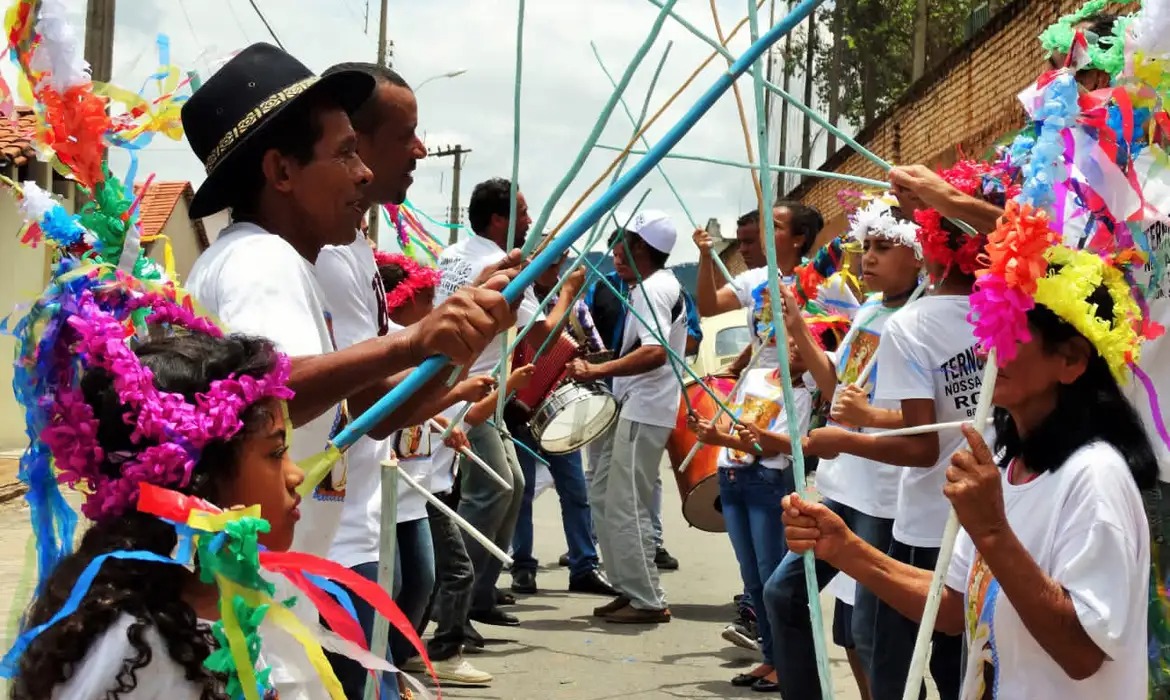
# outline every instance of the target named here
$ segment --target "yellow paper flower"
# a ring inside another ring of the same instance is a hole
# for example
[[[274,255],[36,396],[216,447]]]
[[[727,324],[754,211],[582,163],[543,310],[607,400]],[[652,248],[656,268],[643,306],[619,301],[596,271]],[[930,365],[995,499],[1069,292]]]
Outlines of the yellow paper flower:
[[[1094,347],[1106,362],[1118,383],[1124,383],[1127,376],[1126,366],[1139,360],[1141,338],[1137,330],[1140,325],[1141,312],[1121,271],[1096,254],[1075,250],[1062,246],[1055,246],[1046,251],[1045,257],[1049,264],[1048,274],[1037,281],[1035,302],[1044,306],[1078,330]],[[1108,321],[1097,317],[1097,306],[1088,301],[1088,297],[1104,283],[1113,303],[1113,321]]]

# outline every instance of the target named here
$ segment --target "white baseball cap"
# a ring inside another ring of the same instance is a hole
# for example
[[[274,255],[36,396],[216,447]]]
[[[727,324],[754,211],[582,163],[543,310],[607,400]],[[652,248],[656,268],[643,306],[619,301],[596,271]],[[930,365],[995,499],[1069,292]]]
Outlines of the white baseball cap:
[[[677,230],[666,213],[655,210],[647,210],[638,213],[634,216],[629,226],[629,231],[635,233],[653,248],[663,253],[671,253],[677,240]]]

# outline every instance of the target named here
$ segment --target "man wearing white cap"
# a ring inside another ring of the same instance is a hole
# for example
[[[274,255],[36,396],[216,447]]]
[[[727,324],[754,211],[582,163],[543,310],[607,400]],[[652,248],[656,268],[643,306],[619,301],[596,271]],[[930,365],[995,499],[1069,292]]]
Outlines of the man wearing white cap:
[[[635,216],[614,252],[615,269],[630,288],[629,304],[635,317],[627,321],[616,359],[597,364],[575,359],[570,373],[584,381],[613,377],[613,392],[623,404],[617,422],[599,442],[590,495],[598,541],[611,583],[621,594],[612,602],[594,610],[594,615],[615,623],[664,623],[671,619],[654,561],[656,550],[652,514],[654,486],[668,437],[675,425],[681,388],[669,364],[672,360],[658,338],[665,340],[677,357],[685,354],[686,330],[685,304],[679,282],[665,265],[678,237],[676,229],[664,212],[644,211]]]

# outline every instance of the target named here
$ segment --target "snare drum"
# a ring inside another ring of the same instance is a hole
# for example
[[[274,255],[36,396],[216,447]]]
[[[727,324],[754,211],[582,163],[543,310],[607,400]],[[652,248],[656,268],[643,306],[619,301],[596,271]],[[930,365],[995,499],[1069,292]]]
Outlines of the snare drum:
[[[555,455],[565,454],[578,450],[602,435],[616,419],[619,407],[618,403],[606,386],[599,382],[580,382],[567,379],[569,363],[580,355],[579,347],[566,335],[562,334],[534,363],[534,376],[529,385],[516,393],[513,402],[525,412],[532,437],[544,452]],[[531,362],[536,350],[531,344],[522,341],[514,356],[514,364],[519,367]]]
[[[698,440],[687,424],[687,409],[684,402],[680,402],[676,425],[667,442],[667,450],[682,502],[684,519],[693,527],[708,532],[726,532],[726,527],[722,513],[718,506],[719,486],[717,470],[719,451],[723,448],[707,445],[702,445],[683,473],[677,470]],[[684,389],[696,414],[706,420],[713,420],[719,409],[708,393],[694,382],[688,382]],[[725,402],[735,385],[735,378],[729,375],[706,376],[702,382]]]

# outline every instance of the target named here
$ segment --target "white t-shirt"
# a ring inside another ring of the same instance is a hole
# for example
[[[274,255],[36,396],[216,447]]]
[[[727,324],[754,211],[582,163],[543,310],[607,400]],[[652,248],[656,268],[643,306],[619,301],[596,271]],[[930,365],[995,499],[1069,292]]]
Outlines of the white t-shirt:
[[[774,433],[788,434],[788,417],[784,405],[782,389],[777,378],[772,378],[775,369],[759,368],[750,371],[745,375],[728,406],[737,415],[740,422]],[[807,433],[812,414],[812,395],[808,387],[813,380],[807,371],[802,379],[803,385],[793,387],[800,436]],[[719,451],[718,466],[722,468],[734,468],[752,465],[758,462],[752,455],[728,448],[724,448]],[[772,469],[787,469],[791,463],[791,456],[783,454],[758,459],[759,465]]]
[[[768,288],[768,272],[766,267],[749,269],[734,277],[731,286],[740,304],[747,312],[747,325],[751,332],[753,348],[759,348],[767,338],[767,346],[763,348],[757,367],[778,368],[779,357],[775,342],[770,336],[772,313]],[[835,274],[817,289],[817,300],[833,312],[851,318],[857,311],[858,303],[841,276]],[[785,285],[791,285],[794,281],[793,276],[782,276],[780,282]]]
[[[967,421],[973,418],[982,380],[983,359],[977,356],[974,330],[967,320],[969,301],[968,296],[927,296],[907,306],[888,321],[878,349],[878,375],[875,396],[878,401],[900,402],[909,399],[928,399],[934,401],[937,422]],[[960,430],[956,428],[937,433],[940,447],[938,462],[931,468],[902,467],[893,535],[898,542],[917,547],[939,547],[950,504],[942,493],[946,469],[954,452],[966,444]]]
[[[433,434],[429,447],[429,455],[419,455],[420,469],[425,467],[426,479],[423,483],[427,486],[429,492],[436,494],[443,494],[452,490],[459,465],[457,453],[438,439],[439,434]],[[457,404],[443,411],[441,415],[449,420],[453,420],[464,404]],[[469,426],[464,422],[460,427],[466,432]]]
[[[326,298],[317,278],[315,268],[284,240],[251,223],[233,223],[222,231],[215,243],[196,260],[187,282],[187,289],[209,312],[217,317],[233,332],[265,337],[274,342],[278,349],[292,357],[319,355],[334,351],[335,345]],[[322,556],[327,554],[340,519],[345,492],[344,487],[330,490],[323,484],[301,506],[302,518],[297,529],[293,549]],[[290,452],[294,460],[300,462],[323,451],[344,423],[340,405],[295,430]],[[344,485],[347,475],[347,460],[343,458],[333,470],[333,481]]]
[[[652,327],[648,328],[631,313],[625,325],[620,356],[626,355],[638,340],[642,346],[657,346],[661,345],[651,332],[666,338],[677,357],[685,357],[686,329],[686,314],[683,308],[672,322],[672,313],[681,298],[682,289],[672,271],[661,268],[628,292],[631,308]],[[667,361],[660,367],[638,375],[613,378],[613,394],[622,402],[620,418],[660,427],[673,428],[676,424],[678,406],[681,396],[681,388],[671,365],[674,361],[668,354]],[[656,318],[661,330],[654,328]]]
[[[824,496],[873,517],[891,519],[896,515],[902,468],[842,452],[836,459],[822,460],[817,470],[816,483],[818,491]],[[882,305],[880,296],[875,295],[858,310],[853,322],[853,327],[836,353],[829,353],[835,362],[837,374],[843,386],[855,381],[862,370],[877,352],[883,332],[894,310]],[[871,390],[870,402],[879,407],[899,409],[897,402],[875,401]],[[870,375],[869,382],[873,386],[878,371],[876,367]],[[876,432],[871,428],[863,428],[860,432]]]
[[[289,243],[251,223],[233,223],[221,232],[214,244],[196,260],[185,287],[201,305],[234,332],[266,337],[290,357],[321,355],[333,351],[332,324],[314,268]],[[302,518],[296,529],[292,550],[327,556],[342,515],[349,460],[343,456],[330,475],[300,507]],[[266,652],[273,669],[272,680],[284,700],[314,700],[326,692],[297,642],[278,638],[266,643]],[[290,454],[298,463],[323,451],[330,440],[345,424],[343,405],[338,405],[294,431]],[[306,623],[316,624],[318,616],[312,605],[282,580],[278,585],[278,600],[297,594],[296,614]]]
[[[347,246],[326,246],[321,252],[316,263],[317,275],[332,313],[334,335],[340,350],[376,337],[400,332],[403,328],[391,322],[386,309],[385,292],[372,250],[363,235]],[[389,442],[363,436],[348,450],[350,469],[348,486],[352,486],[352,495],[344,504],[340,524],[329,551],[330,558],[347,567],[378,561],[381,514],[381,464],[389,454]],[[403,483],[399,489],[396,522],[407,522],[426,517],[425,501],[415,492]]]
[[[436,307],[462,287],[472,284],[483,270],[506,257],[506,253],[494,242],[484,237],[475,236],[463,240],[445,249],[439,258],[437,265],[441,272],[441,278],[435,294]],[[469,375],[486,374],[495,370],[501,359],[507,334],[503,333],[490,343],[469,369]],[[545,316],[540,310],[534,292],[530,286],[524,293],[517,311],[518,327],[524,327],[534,316],[541,320]]]
[[[124,661],[138,657],[138,652],[131,644],[127,635],[128,628],[136,622],[136,618],[122,613],[103,634],[94,640],[81,661],[72,672],[66,682],[57,686],[53,691],[52,700],[86,700],[106,697],[108,692],[117,686],[117,676],[122,672]],[[151,650],[150,663],[134,671],[136,684],[134,690],[120,693],[120,697],[129,700],[200,700],[203,689],[187,679],[185,669],[172,658],[162,638],[154,626],[147,626],[143,631],[143,641]],[[274,689],[263,695],[263,700],[276,700],[277,695]],[[263,668],[263,658],[257,666]],[[199,621],[210,626],[209,622]]]
[[[965,700],[1030,700],[1053,697],[1062,700],[1144,700],[1147,696],[1147,609],[1150,553],[1149,534],[1141,498],[1122,455],[1107,443],[1097,443],[1080,448],[1055,472],[1042,474],[1027,484],[1013,485],[1003,476],[1005,513],[1013,532],[1041,569],[1068,591],[1083,629],[1108,658],[1096,673],[1083,681],[1072,681],[1032,637],[965,531],[959,534],[946,582],[948,587],[965,595],[966,631],[969,653],[961,698]]]

